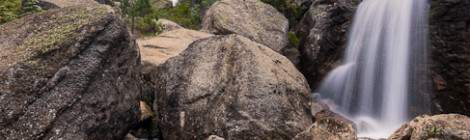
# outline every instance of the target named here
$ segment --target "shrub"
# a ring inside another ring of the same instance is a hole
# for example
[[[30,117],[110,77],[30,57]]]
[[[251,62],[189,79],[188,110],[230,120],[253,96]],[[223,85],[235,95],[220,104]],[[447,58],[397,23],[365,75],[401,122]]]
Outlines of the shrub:
[[[37,0],[23,0],[22,7],[22,13],[25,14],[25,13],[38,12],[42,10],[40,6],[39,5],[39,1]]]
[[[156,10],[154,14],[157,15],[154,17],[167,19],[175,22],[179,24],[184,27],[192,29],[200,29],[201,17],[199,14],[200,10],[200,6],[198,5],[191,7],[191,1],[181,1],[177,6],[170,8],[168,8]]]
[[[37,0],[0,0],[0,24],[2,24],[10,21],[30,13],[37,12],[41,11],[41,9],[38,5],[39,1]]]
[[[300,42],[300,40],[298,36],[295,36],[297,35],[293,32],[288,32],[288,36],[289,42],[290,44],[296,46],[296,47],[299,46]]]
[[[261,0],[261,1],[270,5],[277,9],[279,12],[283,13],[286,18],[288,18],[289,22],[289,23],[291,26],[296,24],[302,17],[303,13],[307,10],[307,7],[298,6],[295,2],[294,0]]]
[[[167,19],[175,22],[179,24],[184,27],[192,29],[200,29],[201,17],[199,14],[200,10],[200,5],[195,5],[191,7],[191,1],[189,0],[181,1],[174,7],[159,9],[151,6],[148,0],[137,0],[132,3],[128,0],[122,0],[121,11],[127,16],[128,20],[132,22],[132,18],[134,18],[135,28],[139,31],[144,35],[153,35],[158,34],[161,30],[161,25],[157,25],[157,20],[161,18]]]
[[[19,0],[0,0],[0,24],[10,21],[20,16],[21,14],[21,1]]]

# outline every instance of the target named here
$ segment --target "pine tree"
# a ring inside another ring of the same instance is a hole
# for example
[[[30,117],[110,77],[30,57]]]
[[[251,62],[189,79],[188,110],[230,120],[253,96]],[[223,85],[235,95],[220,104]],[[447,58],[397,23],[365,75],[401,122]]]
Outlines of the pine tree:
[[[149,0],[121,0],[121,9],[123,14],[127,15],[128,18],[131,18],[131,32],[134,33],[135,25],[135,18],[138,17],[143,17],[149,13],[153,12],[152,11],[152,8],[150,4]]]

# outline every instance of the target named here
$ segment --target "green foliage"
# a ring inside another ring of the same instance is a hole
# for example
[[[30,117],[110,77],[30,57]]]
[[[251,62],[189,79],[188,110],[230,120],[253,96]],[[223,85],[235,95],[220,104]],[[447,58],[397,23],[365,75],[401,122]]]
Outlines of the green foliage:
[[[149,0],[136,0],[134,5],[131,10],[135,17],[136,16],[143,17],[147,15],[149,12],[150,14],[152,10],[152,6],[150,4]]]
[[[10,21],[20,16],[21,14],[21,1],[19,0],[0,0],[0,24]]]
[[[25,13],[38,12],[42,10],[40,6],[39,5],[39,1],[37,0],[23,0],[22,7],[22,12]]]
[[[121,3],[120,6],[121,11],[124,15],[128,15],[130,14],[131,4],[129,0],[121,0],[120,3]]]
[[[191,0],[180,1],[175,7],[171,7],[160,9],[154,7],[150,4],[149,0],[121,0],[121,9],[123,14],[127,15],[129,21],[134,21],[131,19],[134,19],[136,29],[145,35],[151,35],[158,34],[162,29],[161,25],[157,24],[157,20],[161,18],[167,19],[176,22],[184,27],[192,29],[196,29],[200,28],[201,19],[200,12],[201,12],[200,8],[202,4],[212,4],[214,0],[205,0],[201,1],[201,4],[196,4],[191,6]]]
[[[10,21],[20,17],[26,14],[37,12],[41,11],[41,9],[38,5],[39,1],[37,0],[0,0],[0,24],[2,24]]]
[[[157,18],[150,16],[145,16],[143,17],[138,17],[136,20],[136,29],[145,35],[152,35],[159,34],[162,30],[162,25],[161,25],[157,23]]]
[[[432,126],[428,129],[428,133],[427,133],[429,138],[432,137],[439,135],[442,133],[442,129],[438,126]]]
[[[199,16],[200,7],[199,5],[195,5],[194,7],[189,6],[191,5],[190,1],[181,1],[177,6],[170,8],[160,9],[155,11],[154,13],[156,18],[162,18],[170,20],[175,22],[183,26],[184,27],[192,29],[196,29],[200,28],[201,18],[200,14]]]
[[[299,46],[300,42],[300,40],[298,36],[293,32],[288,32],[288,37],[290,44],[294,45],[295,46]]]
[[[301,19],[303,14],[303,13],[308,9],[297,5],[294,0],[261,0],[261,1],[270,5],[277,9],[278,11],[282,13],[288,18],[290,25],[295,25],[297,21]]]
[[[201,5],[205,7],[209,7],[214,3],[218,1],[219,0],[202,0],[200,4]]]
[[[150,4],[150,0],[121,0],[121,7],[120,7],[122,12],[131,22],[132,28],[134,29],[135,28],[145,34],[152,32],[154,32],[155,28],[156,20],[156,18],[149,14],[153,12],[153,8]]]
[[[121,0],[121,6],[120,6],[122,13],[130,17],[143,17],[152,12],[152,7],[150,4],[149,0]]]

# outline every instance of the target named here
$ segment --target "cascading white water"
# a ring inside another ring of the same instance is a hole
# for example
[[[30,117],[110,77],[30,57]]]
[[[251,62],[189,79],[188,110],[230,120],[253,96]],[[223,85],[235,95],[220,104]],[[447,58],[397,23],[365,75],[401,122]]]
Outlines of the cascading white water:
[[[330,100],[335,103],[336,111],[352,119],[358,126],[360,136],[375,138],[385,138],[406,121],[409,119],[408,108],[409,92],[424,91],[418,88],[425,88],[419,81],[424,79],[417,78],[417,74],[425,75],[424,71],[416,67],[422,67],[426,60],[426,41],[427,11],[428,5],[427,0],[364,0],[359,6],[356,13],[352,29],[350,33],[349,40],[343,64],[331,72],[324,81],[318,91],[324,99]]]
[[[176,6],[179,1],[180,0],[171,0],[172,4],[172,6]]]

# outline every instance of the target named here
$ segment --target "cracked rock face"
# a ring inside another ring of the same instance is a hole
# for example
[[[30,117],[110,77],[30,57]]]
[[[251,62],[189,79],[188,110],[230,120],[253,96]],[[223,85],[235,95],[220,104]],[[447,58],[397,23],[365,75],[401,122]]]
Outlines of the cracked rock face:
[[[0,26],[0,113],[0,139],[120,139],[124,137],[131,126],[137,123],[138,119],[137,97],[140,93],[140,79],[139,72],[136,68],[140,65],[140,57],[134,42],[130,37],[125,26],[107,6],[90,5],[85,7],[71,7],[43,12],[25,17]]]
[[[300,52],[300,62],[299,66],[300,70],[306,77],[309,81],[311,87],[316,88],[327,74],[337,66],[340,64],[340,61],[346,48],[347,36],[348,29],[350,28],[357,3],[356,0],[318,0],[313,2],[309,9],[294,30],[301,40],[299,48]]]
[[[433,102],[435,106],[434,113],[456,113],[470,115],[470,31],[470,0],[432,0],[431,3],[430,21],[431,51],[432,59],[431,66],[435,95]]]
[[[403,125],[393,134],[387,139],[389,140],[449,140],[466,140],[470,139],[470,118],[466,116],[462,115],[454,114],[440,114],[442,115],[429,116],[425,115],[423,116],[417,117],[408,123]]]
[[[287,46],[288,42],[287,31],[288,33],[288,20],[279,12],[273,7],[258,0],[222,0],[214,3],[206,13],[201,24],[203,25],[202,29],[211,33],[219,35],[238,34],[248,38],[261,44],[263,44],[277,52],[281,52],[282,49]]]
[[[155,93],[157,98],[154,103],[154,107],[158,110],[159,123],[164,139],[204,139],[212,135],[216,135],[226,139],[291,139],[298,133],[306,129],[312,122],[312,116],[309,111],[309,87],[305,79],[289,60],[263,45],[259,44],[239,35],[228,35],[226,36],[216,36],[196,41],[178,56],[171,58],[157,68],[160,73],[155,73],[153,77],[156,87]]]

